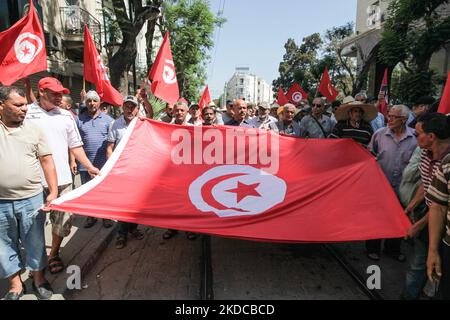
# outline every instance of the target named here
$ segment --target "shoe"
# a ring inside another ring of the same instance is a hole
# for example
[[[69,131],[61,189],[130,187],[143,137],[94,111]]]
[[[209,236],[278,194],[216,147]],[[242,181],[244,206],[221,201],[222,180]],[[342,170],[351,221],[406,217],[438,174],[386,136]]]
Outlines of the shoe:
[[[163,234],[163,239],[167,240],[175,236],[178,232],[177,230],[169,229]]]
[[[392,254],[392,258],[396,259],[399,262],[404,262],[406,261],[406,257],[405,255],[400,253],[401,254],[393,255]]]
[[[106,228],[110,228],[114,225],[113,224],[112,220],[107,219],[103,219],[103,226]]]
[[[121,249],[125,247],[127,243],[127,240],[125,236],[121,235],[119,235],[116,241],[115,246],[116,249]]]
[[[19,300],[26,292],[26,288],[24,283],[22,281],[22,288],[21,292],[17,293],[18,292],[9,292],[4,296],[2,300],[7,300],[12,301]]]
[[[369,259],[376,261],[380,260],[380,255],[376,253],[368,253],[367,256]]]
[[[197,238],[197,234],[190,232],[186,232],[186,235],[187,239],[192,240],[196,240]]]
[[[400,253],[391,253],[384,251],[385,254],[390,257],[398,261],[399,262],[405,262],[406,260],[406,256],[404,254]]]
[[[53,293],[53,290],[50,284],[51,283],[45,282],[38,287],[37,288],[33,280],[32,285],[32,287],[34,292],[36,296],[39,300],[48,300],[52,297]]]
[[[136,229],[131,232],[130,232],[133,238],[137,240],[142,240],[144,237],[144,233],[141,231],[137,229]]]
[[[85,228],[90,228],[96,224],[97,220],[97,218],[89,217],[88,217],[85,222],[84,227]]]

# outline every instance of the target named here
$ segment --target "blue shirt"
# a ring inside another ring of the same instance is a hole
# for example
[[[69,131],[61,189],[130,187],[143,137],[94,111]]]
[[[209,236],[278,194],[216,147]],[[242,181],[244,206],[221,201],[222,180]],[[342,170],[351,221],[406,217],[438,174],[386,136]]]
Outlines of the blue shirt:
[[[92,118],[88,112],[80,114],[76,121],[84,146],[83,147],[88,158],[95,167],[101,169],[106,162],[106,152],[107,140],[110,124],[114,121],[112,117],[102,112],[101,111],[97,117]],[[80,171],[88,171],[80,163]]]
[[[368,148],[371,151],[377,156],[377,160],[389,182],[397,194],[401,183],[403,172],[408,164],[411,157],[417,146],[416,138],[414,135],[414,130],[406,126],[406,130],[398,141],[393,132],[387,126],[375,132],[369,145]]]
[[[373,131],[374,132],[375,132],[381,128],[385,127],[385,118],[383,114],[379,112],[378,111],[377,117],[373,120],[370,123],[372,127]]]

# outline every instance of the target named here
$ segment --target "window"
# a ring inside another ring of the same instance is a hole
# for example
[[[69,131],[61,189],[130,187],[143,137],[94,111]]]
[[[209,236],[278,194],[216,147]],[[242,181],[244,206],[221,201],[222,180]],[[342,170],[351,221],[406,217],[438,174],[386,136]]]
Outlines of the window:
[[[243,85],[244,84],[244,80],[242,77],[240,80],[240,85]]]

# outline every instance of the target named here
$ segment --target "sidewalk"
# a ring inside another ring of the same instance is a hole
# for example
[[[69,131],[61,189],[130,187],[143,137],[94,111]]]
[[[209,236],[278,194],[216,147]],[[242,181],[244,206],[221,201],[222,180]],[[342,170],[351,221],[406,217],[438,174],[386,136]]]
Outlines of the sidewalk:
[[[78,266],[81,271],[81,285],[83,286],[83,278],[96,262],[100,255],[113,238],[115,234],[116,224],[111,228],[107,229],[103,227],[101,218],[92,228],[88,229],[82,228],[86,217],[78,215],[74,215],[72,232],[69,236],[65,238],[62,244],[60,252],[60,256],[66,268],[70,266]],[[46,277],[53,287],[54,293],[52,300],[63,300],[69,289],[67,287],[67,280],[74,273],[67,273],[66,270],[54,275],[50,274],[47,269]],[[20,299],[25,300],[35,300],[37,299],[32,290],[32,281],[28,278],[29,272],[25,271],[21,276],[27,288],[27,294]],[[50,251],[52,237],[51,232],[51,224],[47,224],[45,228],[45,232],[47,255]],[[5,279],[0,279],[0,298],[4,296],[8,289],[8,281]],[[79,179],[77,175],[75,182],[79,187]]]

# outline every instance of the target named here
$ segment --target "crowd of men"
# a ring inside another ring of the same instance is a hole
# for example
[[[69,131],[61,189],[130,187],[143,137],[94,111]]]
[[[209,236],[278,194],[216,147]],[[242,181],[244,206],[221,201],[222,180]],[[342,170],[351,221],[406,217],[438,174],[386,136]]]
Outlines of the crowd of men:
[[[70,91],[55,78],[47,77],[39,80],[37,99],[25,80],[25,91],[15,87],[0,87],[0,278],[9,280],[10,288],[4,299],[17,301],[26,290],[20,276],[24,268],[29,269],[34,293],[40,299],[49,299],[54,293],[44,274],[46,267],[51,274],[62,272],[66,266],[60,257],[61,243],[70,233],[72,228],[72,214],[67,212],[49,211],[48,206],[51,201],[72,189],[75,175],[79,174],[83,185],[98,174],[121,140],[132,120],[136,118],[153,118],[154,112],[145,89],[139,89],[134,96],[126,96],[123,101],[122,114],[115,120],[108,113],[110,107],[101,101],[99,94],[93,90],[82,92],[82,100],[78,114],[74,112]],[[284,135],[302,138],[351,138],[373,154],[413,224],[405,237],[415,244],[401,299],[419,299],[427,282],[439,282],[439,298],[450,299],[450,183],[450,122],[446,116],[435,112],[436,103],[432,97],[421,97],[411,109],[404,105],[390,106],[386,119],[379,109],[383,96],[370,100],[364,92],[328,105],[324,98],[314,98],[310,106],[307,100],[282,106],[275,103],[262,102],[257,104],[248,103],[243,99],[227,101],[223,109],[212,103],[204,107],[181,98],[175,105],[168,104],[158,120],[176,125],[195,126],[209,126],[226,125],[269,130]],[[127,245],[128,237],[139,240],[145,236],[136,224],[120,222],[115,247],[120,250]],[[383,246],[385,255],[401,262],[407,260],[401,249],[403,239],[386,239]],[[366,241],[367,257],[373,260],[381,260],[383,239]],[[47,211],[52,225],[52,245],[48,256],[45,247],[44,227]],[[96,218],[88,217],[83,227],[89,228],[98,222]],[[162,237],[167,240],[175,236],[178,230],[167,230]],[[105,228],[113,227],[113,222],[105,219],[101,222]],[[186,231],[188,240],[195,240],[198,235]],[[21,257],[21,245],[25,256]]]

